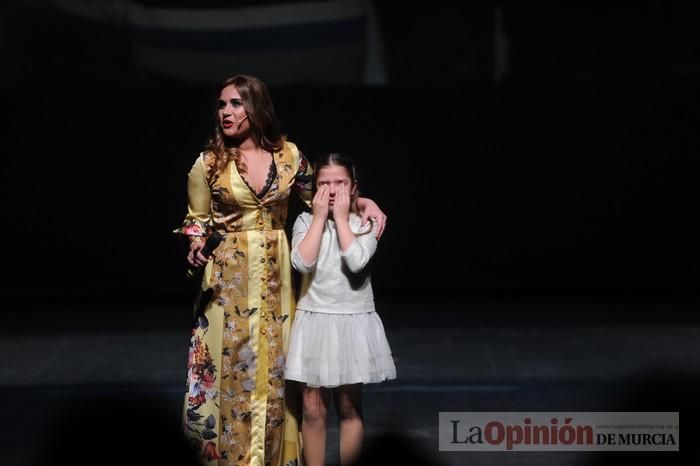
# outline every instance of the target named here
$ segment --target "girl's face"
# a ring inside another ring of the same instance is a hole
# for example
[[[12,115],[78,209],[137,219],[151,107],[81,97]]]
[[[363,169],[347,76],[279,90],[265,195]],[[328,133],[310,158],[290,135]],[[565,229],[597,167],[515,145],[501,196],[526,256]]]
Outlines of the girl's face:
[[[224,135],[231,138],[239,138],[246,137],[250,128],[250,124],[240,94],[234,85],[230,85],[222,89],[219,97],[218,108],[218,121]]]
[[[353,196],[356,190],[356,186],[350,176],[350,175],[345,167],[336,165],[328,165],[319,169],[316,179],[316,187],[317,191],[321,186],[328,186],[329,190],[329,206],[333,206],[336,194],[342,189],[348,189],[351,197]]]

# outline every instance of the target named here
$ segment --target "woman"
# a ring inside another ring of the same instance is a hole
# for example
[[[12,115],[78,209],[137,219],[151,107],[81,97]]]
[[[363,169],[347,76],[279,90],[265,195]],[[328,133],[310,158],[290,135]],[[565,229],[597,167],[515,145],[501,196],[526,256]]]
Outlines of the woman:
[[[225,80],[220,88],[214,133],[205,151],[197,159],[188,176],[189,208],[183,226],[176,231],[189,237],[190,247],[187,259],[192,267],[205,267],[202,289],[211,291],[203,312],[197,318],[193,329],[188,367],[188,391],[185,402],[185,432],[200,451],[204,460],[226,464],[286,465],[300,463],[297,423],[286,407],[284,393],[284,370],[288,336],[295,309],[288,242],[284,230],[291,190],[299,193],[308,205],[311,200],[311,167],[298,149],[281,134],[268,91],[264,83],[251,76],[238,75]],[[375,216],[381,232],[387,219],[371,199],[360,198],[358,204],[364,221]],[[203,256],[200,249],[212,228],[226,237],[210,257]]]

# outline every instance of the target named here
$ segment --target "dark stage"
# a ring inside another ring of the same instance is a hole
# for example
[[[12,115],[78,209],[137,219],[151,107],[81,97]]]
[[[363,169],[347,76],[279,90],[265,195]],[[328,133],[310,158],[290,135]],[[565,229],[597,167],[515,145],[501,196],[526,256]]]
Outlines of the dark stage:
[[[682,457],[674,453],[534,452],[438,452],[438,412],[443,411],[680,411],[693,435],[692,418],[698,411],[697,392],[700,387],[700,324],[697,318],[698,298],[689,296],[662,297],[656,296],[465,296],[449,299],[380,297],[377,303],[397,362],[398,380],[365,386],[364,399],[368,445],[387,432],[398,434],[423,456],[441,465],[531,465],[694,464],[692,439],[681,448]],[[113,432],[116,426],[131,426],[145,436],[128,434],[121,444],[104,444],[105,455],[113,448],[164,448],[151,443],[148,438],[162,439],[178,425],[184,389],[190,310],[185,301],[108,300],[94,304],[74,302],[14,303],[3,331],[2,394],[6,419],[3,430],[3,465],[30,464],[62,434],[68,418],[89,401],[102,400],[105,414],[78,426],[71,438],[71,454],[98,448],[79,439],[105,441],[98,432]],[[327,464],[337,464],[337,427],[329,432]],[[166,421],[157,427],[149,419]],[[112,405],[128,409],[111,410]]]
[[[98,450],[105,465],[131,449],[144,453],[129,464],[175,464],[195,282],[185,278],[184,245],[173,233],[187,210],[186,176],[211,131],[216,86],[229,73],[259,74],[268,83],[276,111],[290,139],[312,160],[324,152],[348,152],[358,161],[361,193],[374,199],[388,215],[388,228],[373,260],[373,290],[396,361],[398,380],[365,387],[367,446],[390,445],[392,459],[384,462],[451,465],[697,464],[694,422],[700,389],[699,54],[696,1],[637,2],[633,5],[567,6],[554,2],[9,1],[0,6],[4,273],[0,281],[3,419],[0,465],[43,465],[42,456],[71,458],[74,464],[97,464],[90,455]],[[536,412],[679,411],[684,422],[683,452],[438,452],[438,413],[442,411]],[[253,15],[259,23],[274,17],[283,22],[266,28],[239,28],[235,9],[293,5],[286,15]],[[293,27],[305,9],[314,9],[313,28]],[[184,9],[186,22],[168,30],[152,18],[172,20]],[[337,464],[337,429],[330,432],[328,464]]]

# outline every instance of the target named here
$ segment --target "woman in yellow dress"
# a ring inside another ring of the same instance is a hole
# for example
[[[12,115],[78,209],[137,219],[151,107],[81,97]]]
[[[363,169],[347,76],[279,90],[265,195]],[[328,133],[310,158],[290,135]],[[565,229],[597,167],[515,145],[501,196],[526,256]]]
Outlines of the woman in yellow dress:
[[[263,82],[251,76],[237,75],[225,80],[220,88],[214,133],[205,150],[196,160],[188,176],[188,211],[184,223],[176,232],[186,235],[190,242],[188,261],[193,268],[205,266],[202,282],[207,301],[195,319],[190,346],[184,420],[186,434],[200,453],[204,463],[224,465],[296,465],[302,463],[296,419],[286,407],[284,370],[288,336],[295,309],[288,241],[284,230],[291,191],[297,192],[308,205],[311,199],[312,167],[294,144],[286,140],[280,129],[268,91]],[[364,222],[373,216],[382,232],[387,218],[372,200],[361,198],[359,204]],[[213,229],[225,237],[209,258],[202,255],[201,250],[208,235]]]

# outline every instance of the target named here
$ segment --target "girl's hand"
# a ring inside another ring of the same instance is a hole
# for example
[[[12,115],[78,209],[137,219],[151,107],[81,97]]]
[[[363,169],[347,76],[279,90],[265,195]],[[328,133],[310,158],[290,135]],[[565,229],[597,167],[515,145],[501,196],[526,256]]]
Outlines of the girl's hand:
[[[315,218],[319,218],[320,220],[324,220],[328,217],[329,209],[329,188],[326,184],[319,187],[312,201],[312,213]]]
[[[333,208],[333,217],[335,221],[342,220],[346,220],[349,218],[350,206],[350,199],[349,186],[341,186],[336,193]]]
[[[207,264],[211,257],[206,257],[200,252],[204,245],[204,241],[193,241],[190,245],[190,249],[187,257],[187,261],[192,267],[199,268]]]
[[[379,208],[375,202],[367,198],[358,198],[358,207],[361,211],[362,224],[363,226],[367,223],[368,219],[371,219],[377,223],[377,239],[380,239],[386,226],[387,216]]]

